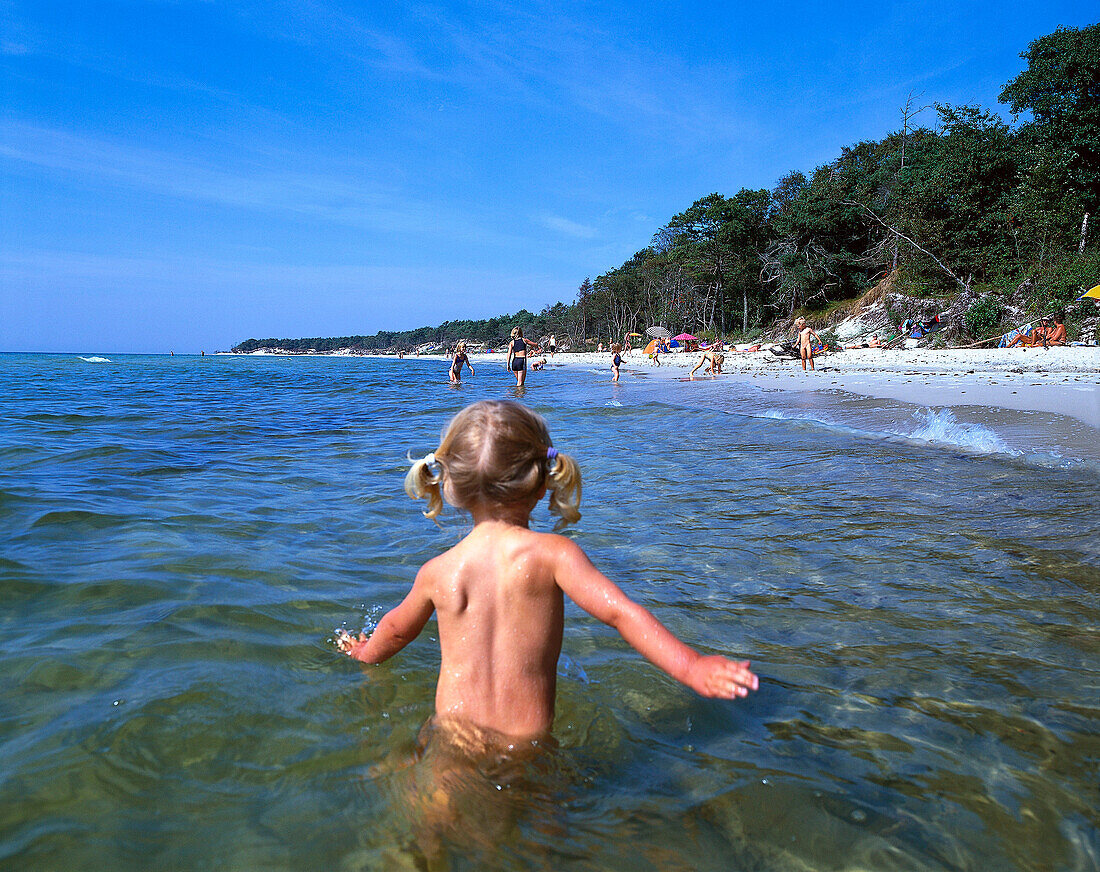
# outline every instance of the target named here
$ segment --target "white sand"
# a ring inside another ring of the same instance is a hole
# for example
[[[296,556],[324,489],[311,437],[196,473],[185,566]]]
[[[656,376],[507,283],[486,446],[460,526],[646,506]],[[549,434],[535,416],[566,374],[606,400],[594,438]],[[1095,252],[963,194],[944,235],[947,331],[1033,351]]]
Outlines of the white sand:
[[[947,406],[973,405],[1050,412],[1069,415],[1100,430],[1100,346],[1041,349],[861,349],[816,356],[816,371],[804,373],[798,360],[777,357],[770,352],[725,352],[724,374],[718,379],[741,379],[789,390],[839,389],[867,396],[889,398],[926,405]],[[629,381],[632,372],[644,372],[647,376],[680,379],[698,362],[702,354],[681,352],[661,356],[661,367],[655,367],[639,349],[625,355],[620,380]],[[547,365],[606,369],[610,380],[611,352],[561,352]],[[504,367],[505,354],[473,354],[473,366]],[[539,372],[529,372],[528,383],[537,382]],[[418,358],[445,361],[450,358],[434,356]],[[694,377],[710,379],[701,368]]]

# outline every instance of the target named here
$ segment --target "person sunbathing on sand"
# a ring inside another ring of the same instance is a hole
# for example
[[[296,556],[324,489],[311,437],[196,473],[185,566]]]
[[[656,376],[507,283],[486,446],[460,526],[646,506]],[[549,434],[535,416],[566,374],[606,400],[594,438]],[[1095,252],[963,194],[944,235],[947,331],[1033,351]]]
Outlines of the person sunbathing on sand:
[[[1046,346],[1048,342],[1047,335],[1050,329],[1049,324],[1049,319],[1043,316],[1040,320],[1039,326],[1033,329],[1030,334],[1021,331],[1006,347],[1011,348],[1018,345],[1024,348],[1033,347],[1040,345]]]
[[[867,340],[857,343],[852,343],[845,346],[846,349],[878,348],[883,347],[883,343],[879,339],[878,334],[874,333],[869,340]]]
[[[1054,325],[1049,327],[1043,341],[1043,345],[1046,349],[1052,346],[1062,346],[1066,344],[1067,340],[1067,334],[1064,322],[1064,316],[1060,313],[1053,315]]]

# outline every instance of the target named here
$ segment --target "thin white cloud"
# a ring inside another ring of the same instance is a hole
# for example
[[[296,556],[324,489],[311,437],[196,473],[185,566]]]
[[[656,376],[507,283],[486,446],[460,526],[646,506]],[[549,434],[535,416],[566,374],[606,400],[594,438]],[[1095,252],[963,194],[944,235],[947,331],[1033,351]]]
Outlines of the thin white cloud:
[[[89,189],[124,187],[155,195],[286,216],[306,217],[390,233],[430,233],[461,241],[475,240],[483,244],[514,244],[516,239],[484,227],[476,216],[406,194],[398,185],[375,178],[364,179],[360,168],[346,174],[303,171],[289,167],[302,159],[296,155],[264,156],[264,164],[256,166],[240,161],[238,166],[217,166],[198,156],[164,152],[133,145],[12,121],[0,121],[0,155],[9,161],[76,178],[79,184]]]
[[[129,256],[65,250],[40,249],[27,251],[0,251],[0,276],[7,286],[99,290],[106,294],[150,285],[187,285],[194,294],[232,288],[235,294],[258,296],[289,291],[299,294],[301,289],[349,291],[407,300],[409,294],[455,289],[467,291],[516,289],[527,294],[532,286],[545,291],[557,286],[557,280],[539,273],[493,268],[391,264],[275,263],[263,260],[237,260],[196,257],[191,253],[161,256]]]
[[[582,239],[592,239],[598,235],[598,229],[559,216],[551,215],[539,216],[538,221],[545,227],[571,237]]]

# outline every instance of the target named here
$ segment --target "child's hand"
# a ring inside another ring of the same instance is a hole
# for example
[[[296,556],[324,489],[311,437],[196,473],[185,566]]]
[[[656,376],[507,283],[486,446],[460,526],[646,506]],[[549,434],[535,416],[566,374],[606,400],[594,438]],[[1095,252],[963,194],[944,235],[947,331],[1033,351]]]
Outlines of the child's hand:
[[[702,656],[691,666],[685,683],[702,696],[732,699],[747,696],[750,690],[757,690],[759,683],[758,677],[749,670],[750,661],[733,661],[721,656]]]
[[[367,641],[367,637],[361,633],[357,639],[344,630],[340,630],[337,634],[336,641],[337,648],[344,653],[358,660],[358,653]]]

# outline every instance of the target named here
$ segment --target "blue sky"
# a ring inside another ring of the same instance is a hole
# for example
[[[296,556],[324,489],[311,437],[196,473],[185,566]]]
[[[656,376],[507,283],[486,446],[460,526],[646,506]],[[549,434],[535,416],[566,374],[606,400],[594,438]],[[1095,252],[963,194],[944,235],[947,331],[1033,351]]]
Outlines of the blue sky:
[[[362,3],[292,0],[59,3],[0,0],[0,351],[209,352],[248,338],[363,334],[530,309],[573,299],[580,281],[617,266],[648,243],[661,224],[704,194],[773,185],[790,170],[810,171],[849,145],[900,128],[900,108],[912,91],[922,102],[975,103],[993,109],[1002,86],[1023,68],[1020,51],[1059,26],[1085,26],[1099,19],[1094,3],[1023,3],[997,7],[970,2],[740,4],[736,3]]]

